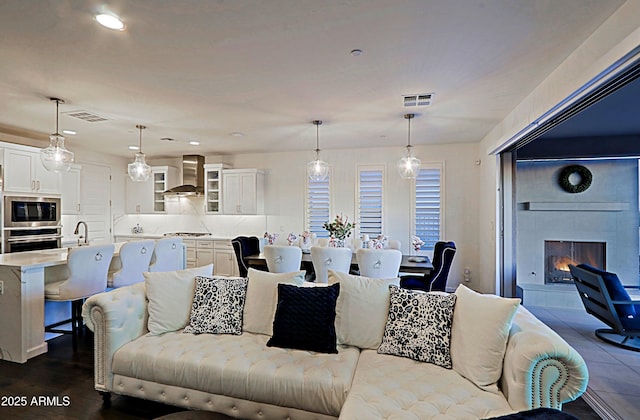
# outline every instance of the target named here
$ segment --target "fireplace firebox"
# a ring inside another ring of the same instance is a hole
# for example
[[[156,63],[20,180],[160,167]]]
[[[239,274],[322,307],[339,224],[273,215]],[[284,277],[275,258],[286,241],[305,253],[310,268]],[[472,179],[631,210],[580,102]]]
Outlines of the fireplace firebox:
[[[583,263],[605,270],[606,268],[606,242],[556,241],[545,241],[545,284],[570,283],[574,283],[567,265],[571,264],[575,265]]]

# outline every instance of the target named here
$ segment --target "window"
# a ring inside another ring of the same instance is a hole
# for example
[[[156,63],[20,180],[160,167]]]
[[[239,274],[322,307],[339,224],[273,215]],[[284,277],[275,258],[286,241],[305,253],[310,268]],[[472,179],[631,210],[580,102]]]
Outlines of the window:
[[[384,165],[367,165],[358,167],[357,205],[358,219],[358,229],[361,235],[366,234],[373,238],[383,233],[383,197]]]
[[[433,251],[434,245],[441,238],[442,215],[442,165],[437,164],[433,165],[423,165],[415,181],[414,230],[414,234],[418,236],[424,243],[420,250],[429,251]]]
[[[329,171],[329,175],[325,181],[316,181],[310,180],[307,176],[306,230],[312,233],[315,233],[318,238],[328,238],[328,233],[323,227],[323,223],[330,221],[331,216],[330,199],[330,187],[331,171]]]

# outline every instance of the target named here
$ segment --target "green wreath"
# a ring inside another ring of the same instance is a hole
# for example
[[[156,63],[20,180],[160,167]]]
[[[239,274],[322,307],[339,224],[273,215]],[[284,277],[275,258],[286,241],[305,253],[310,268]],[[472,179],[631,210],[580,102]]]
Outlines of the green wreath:
[[[580,193],[586,191],[590,186],[592,182],[592,174],[589,169],[581,165],[571,165],[563,168],[559,176],[559,184],[564,191],[571,193]],[[576,184],[570,183],[570,176],[574,174],[574,173],[580,175],[580,181]]]

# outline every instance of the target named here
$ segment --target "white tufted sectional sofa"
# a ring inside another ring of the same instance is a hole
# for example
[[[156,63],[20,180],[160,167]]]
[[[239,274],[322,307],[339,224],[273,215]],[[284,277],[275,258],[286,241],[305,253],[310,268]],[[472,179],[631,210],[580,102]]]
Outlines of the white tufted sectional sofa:
[[[213,411],[244,419],[367,419],[486,418],[541,407],[561,408],[562,403],[578,398],[586,388],[588,375],[583,358],[561,338],[522,307],[517,310],[509,333],[499,386],[494,392],[483,390],[454,370],[393,355],[378,354],[376,350],[338,345],[338,354],[325,354],[265,346],[270,336],[245,332],[241,335],[186,334],[178,331],[153,336],[147,333],[147,302],[144,283],[140,283],[95,296],[87,301],[84,308],[85,321],[95,334],[95,389],[107,395],[111,392],[193,409]]]

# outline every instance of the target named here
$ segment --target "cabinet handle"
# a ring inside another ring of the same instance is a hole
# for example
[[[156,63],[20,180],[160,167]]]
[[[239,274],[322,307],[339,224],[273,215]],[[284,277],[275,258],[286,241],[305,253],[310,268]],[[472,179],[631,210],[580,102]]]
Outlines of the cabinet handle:
[[[36,181],[34,180],[32,180],[31,184],[31,188],[32,190],[36,190]]]
[[[236,206],[236,210],[239,214],[241,211],[241,206],[242,205],[238,204]]]
[[[80,204],[79,203],[75,206],[77,206],[77,211],[80,212]]]
[[[35,181],[37,182],[37,189],[39,192],[40,188],[40,181],[39,180]]]

